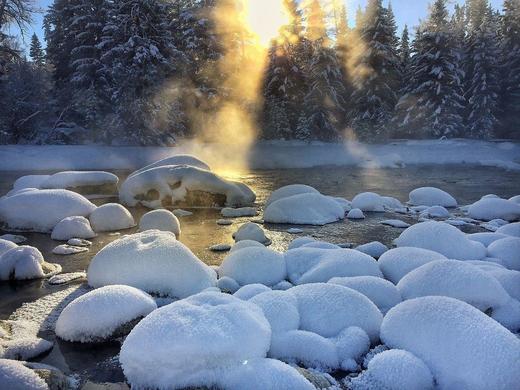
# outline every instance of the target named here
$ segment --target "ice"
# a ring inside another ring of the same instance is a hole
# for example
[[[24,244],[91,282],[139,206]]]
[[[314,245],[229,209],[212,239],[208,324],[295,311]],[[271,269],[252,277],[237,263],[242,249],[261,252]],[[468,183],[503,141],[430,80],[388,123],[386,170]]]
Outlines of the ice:
[[[98,342],[108,340],[122,326],[147,315],[157,308],[155,301],[147,294],[140,290],[133,287],[120,285],[112,285],[99,288],[89,292],[77,298],[68,304],[60,314],[56,323],[56,335],[62,339],[73,342]]]
[[[478,260],[486,257],[486,249],[481,243],[470,240],[457,228],[443,222],[429,221],[416,224],[406,229],[395,241],[398,247],[415,247],[432,250],[442,254],[449,258],[461,260]]]
[[[260,243],[260,242],[252,240],[244,240],[237,242],[232,246],[231,251],[232,252],[234,252],[244,248],[253,247],[263,248],[266,246],[265,245]]]
[[[221,215],[226,218],[230,218],[247,217],[256,216],[258,212],[257,212],[256,208],[252,207],[235,208],[231,208],[227,207],[228,208],[223,208],[221,211]]]
[[[425,249],[412,247],[400,247],[392,249],[385,253],[379,258],[378,263],[380,268],[383,273],[385,278],[396,284],[407,274],[411,271],[427,263],[435,260],[446,259],[446,257],[440,253]]]
[[[469,206],[468,211],[469,218],[470,217],[478,220],[489,221],[496,219],[502,219],[511,222],[520,219],[520,204],[505,199],[489,198],[487,199],[482,199]]]
[[[197,293],[216,284],[216,277],[215,272],[201,261],[184,245],[177,241],[173,233],[154,230],[143,232],[123,237],[105,246],[92,260],[88,269],[88,282],[93,287],[117,284],[129,285],[151,293],[181,298]]]
[[[241,286],[249,284],[258,283],[268,286],[272,286],[286,279],[287,273],[285,260],[283,255],[267,248],[253,247],[247,247],[239,250],[231,252],[224,260],[220,266],[219,273],[221,277],[226,276],[232,278]]]
[[[45,233],[49,232],[62,220],[67,217],[74,216],[87,216],[95,210],[96,206],[81,195],[67,190],[36,190],[18,194],[0,199],[0,224],[6,229],[12,231],[32,231]]]
[[[287,197],[281,198],[269,204],[264,211],[264,221],[270,223],[309,225],[317,225],[319,226],[339,221],[345,217],[345,210],[336,200],[318,193],[304,193]]]
[[[438,188],[432,187],[421,187],[414,190],[410,192],[409,197],[409,203],[414,206],[432,206],[453,207],[457,207],[457,201],[448,193]]]
[[[385,220],[380,222],[381,224],[386,225],[397,228],[407,228],[411,225],[401,220],[395,219],[391,219],[389,220]]]
[[[520,222],[515,222],[517,223],[512,223],[499,227],[496,231],[496,233],[512,236],[516,237],[520,237]]]
[[[132,214],[123,206],[117,203],[107,203],[99,207],[92,212],[89,218],[92,227],[95,232],[101,232],[114,231],[126,229],[133,227],[136,225]]]
[[[37,188],[44,189],[70,189],[79,187],[94,186],[111,186],[115,189],[119,180],[117,176],[109,172],[97,171],[65,171],[50,175],[47,179],[40,182]]]
[[[9,250],[17,247],[17,244],[13,242],[8,240],[0,239],[0,257],[6,252]]]
[[[147,213],[142,216],[139,223],[139,228],[141,231],[150,230],[155,230],[168,231],[174,233],[178,239],[181,233],[181,228],[180,223],[177,217],[171,212],[167,210],[163,209],[154,210]]]
[[[96,233],[92,229],[89,221],[87,218],[80,216],[74,216],[70,217],[67,217],[60,221],[53,229],[50,237],[54,240],[58,240],[67,241],[70,239],[75,238],[90,239],[95,237]]]
[[[520,271],[520,237],[508,237],[495,241],[489,245],[488,250],[488,256],[500,259],[503,265],[510,269]]]
[[[508,237],[507,236],[507,235],[494,232],[488,233],[490,232],[484,232],[482,233],[478,233],[468,234],[467,237],[471,240],[476,241],[481,243],[486,247],[487,247],[492,243],[500,239]]]
[[[60,255],[71,255],[90,251],[87,247],[82,247],[72,246],[67,244],[63,244],[63,245],[56,246],[52,251],[53,254]]]
[[[242,287],[233,294],[236,297],[243,300],[249,300],[255,296],[264,292],[271,291],[271,289],[263,284],[257,284],[259,283],[255,284],[249,284]]]
[[[222,373],[256,358],[264,358],[269,348],[271,335],[270,326],[259,307],[253,304],[223,293],[204,292],[189,298],[175,302],[154,311],[139,323],[128,336],[122,346],[119,360],[128,381],[132,387],[163,388],[182,388],[203,386],[210,387],[218,385]]]
[[[423,360],[432,372],[440,389],[505,390],[516,388],[520,380],[520,339],[488,316],[465,302],[450,297],[423,297],[406,301],[391,309],[384,318],[381,328],[381,340],[390,347],[406,350]]]
[[[37,248],[29,246],[18,246],[3,253],[0,257],[0,280],[6,281],[9,280],[20,280],[37,279],[46,277],[61,271],[61,265],[46,263],[41,253]]]
[[[349,219],[365,219],[365,216],[362,210],[358,208],[353,208],[348,212],[347,217]]]
[[[48,387],[44,380],[39,377],[34,371],[24,366],[22,362],[5,359],[0,359],[0,383],[3,388],[11,390],[48,390]]]
[[[239,228],[233,235],[235,242],[239,242],[245,240],[256,241],[260,243],[265,244],[269,242],[269,239],[266,237],[265,232],[258,224],[252,222],[248,222],[240,226]]]
[[[2,234],[4,235],[0,235],[0,240],[5,240],[10,241],[16,244],[19,244],[27,241],[27,238],[24,236],[20,235],[6,234]]]
[[[359,276],[357,277],[337,277],[330,279],[328,283],[340,285],[356,290],[371,300],[379,309],[383,314],[402,301],[401,294],[395,285],[388,281],[382,278],[371,276]]]
[[[132,173],[130,176],[134,176],[140,173],[148,170],[154,168],[162,166],[170,166],[183,165],[192,166],[204,170],[211,171],[209,165],[200,159],[192,155],[180,154],[176,155],[162,159],[146,166]]]
[[[364,192],[356,195],[352,201],[352,209],[359,209],[365,212],[384,212],[385,200],[379,195],[375,193],[371,192]]]
[[[272,193],[266,202],[266,207],[278,200],[285,198],[291,197],[295,195],[306,194],[320,194],[318,190],[310,186],[301,184],[290,184],[292,185],[285,186],[278,189],[273,192]]]
[[[381,277],[383,276],[375,259],[370,256],[358,251],[349,249],[330,249],[308,248],[304,247],[290,250],[285,253],[285,259],[287,266],[288,279],[294,284],[300,284],[322,282],[326,282],[334,277],[361,276],[372,276]]]
[[[377,259],[388,250],[387,246],[378,241],[374,241],[369,243],[357,246],[355,250],[362,252],[368,255]]]
[[[378,353],[368,364],[368,369],[359,376],[352,379],[349,389],[354,390],[372,390],[376,389],[395,390],[430,390],[434,389],[434,380],[430,370],[423,361],[408,351],[393,349]]]

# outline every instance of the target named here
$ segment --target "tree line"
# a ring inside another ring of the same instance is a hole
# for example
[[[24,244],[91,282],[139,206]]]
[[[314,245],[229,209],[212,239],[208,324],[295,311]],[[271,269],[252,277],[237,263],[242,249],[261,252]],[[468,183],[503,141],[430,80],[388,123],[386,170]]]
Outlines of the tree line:
[[[340,2],[282,0],[289,15],[287,24],[280,28],[278,37],[271,42],[259,94],[260,104],[239,103],[254,116],[259,138],[336,141],[346,138],[378,143],[392,138],[417,138],[462,137],[483,139],[520,137],[520,0],[505,0],[501,11],[493,10],[487,0],[468,0],[449,14],[445,0],[435,0],[430,6],[428,17],[411,33],[406,25],[400,38],[391,4],[384,6],[381,0],[369,0],[365,9],[357,9],[355,27],[348,27],[346,6]],[[31,0],[3,0],[0,15],[0,143],[41,142],[51,143],[94,142],[113,144],[173,144],[178,137],[195,137],[205,130],[201,118],[216,112],[233,93],[226,82],[239,67],[248,67],[246,46],[258,44],[246,26],[234,23],[216,29],[215,15],[220,6],[237,15],[241,12],[238,0],[55,0],[44,16],[46,50],[34,34],[27,60],[16,39],[6,33],[6,26],[15,23],[23,30],[30,22],[34,8]],[[221,67],[223,56],[233,56],[233,66]]]

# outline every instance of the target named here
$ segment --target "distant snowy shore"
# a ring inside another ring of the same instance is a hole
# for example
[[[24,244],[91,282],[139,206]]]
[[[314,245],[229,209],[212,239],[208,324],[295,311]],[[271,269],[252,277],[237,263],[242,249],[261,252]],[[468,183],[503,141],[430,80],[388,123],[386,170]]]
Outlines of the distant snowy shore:
[[[295,141],[282,141],[260,142],[249,148],[240,147],[232,144],[203,144],[192,141],[183,143],[177,147],[100,146],[96,145],[4,145],[0,146],[0,170],[11,170],[28,171],[35,170],[135,169],[162,158],[181,153],[195,153],[216,167],[233,169],[245,166],[255,169],[303,168],[329,165],[346,166],[357,166],[363,168],[399,168],[410,165],[449,164],[464,164],[496,167],[511,170],[520,170],[520,143],[505,141],[488,142],[471,140],[455,139],[453,140],[409,140],[397,141],[385,144],[365,144],[354,142],[335,144],[318,142],[306,143]]]

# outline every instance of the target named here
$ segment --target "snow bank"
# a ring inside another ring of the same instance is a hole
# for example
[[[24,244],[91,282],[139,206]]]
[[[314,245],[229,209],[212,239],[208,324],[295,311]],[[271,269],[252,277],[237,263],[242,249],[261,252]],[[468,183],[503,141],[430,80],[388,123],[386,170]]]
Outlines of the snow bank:
[[[375,193],[371,192],[367,192],[356,195],[352,201],[352,209],[359,209],[363,211],[372,212],[384,212],[385,200],[379,195]]]
[[[50,175],[47,179],[40,182],[37,188],[44,189],[71,189],[83,187],[95,187],[99,188],[106,186],[110,189],[115,191],[117,189],[118,177],[112,173],[100,171],[65,171]]]
[[[440,389],[492,389],[503,390],[516,388],[520,380],[520,339],[482,312],[464,302],[449,297],[424,297],[403,302],[390,310],[384,318],[381,328],[381,340],[390,347],[407,350],[423,360],[433,373]]]
[[[182,298],[195,294],[209,287],[215,286],[216,282],[215,272],[201,261],[184,245],[176,240],[174,233],[150,230],[145,232],[135,234],[124,237],[111,243],[98,252],[91,262],[88,269],[88,283],[93,287],[98,287],[116,284],[129,285],[148,292]]]
[[[55,225],[66,217],[75,216],[87,216],[95,210],[97,207],[81,195],[67,190],[35,190],[0,199],[0,224],[4,229],[14,231],[33,231],[46,233],[51,231]]]
[[[440,253],[425,249],[413,247],[400,247],[392,249],[385,253],[379,258],[378,263],[380,268],[383,273],[385,278],[396,284],[407,274],[411,271],[429,262],[436,260],[446,259],[446,257]]]
[[[41,378],[32,370],[24,366],[22,362],[5,359],[0,359],[0,383],[3,388],[11,390],[47,390],[48,387],[45,381]]]
[[[171,212],[167,210],[163,209],[154,210],[147,213],[142,216],[139,223],[139,228],[141,231],[152,230],[156,230],[167,231],[171,232],[175,234],[177,238],[180,236],[181,232],[180,222],[176,216]]]
[[[432,187],[421,187],[414,190],[410,192],[409,197],[409,203],[414,206],[432,206],[453,207],[457,207],[457,202],[453,196],[446,192],[438,188]]]
[[[502,226],[501,227],[497,229],[496,233],[501,234],[517,237],[520,237],[520,222],[515,222],[517,223],[512,223]]]
[[[486,257],[486,248],[480,243],[468,239],[465,234],[456,228],[443,222],[428,221],[416,224],[406,229],[395,241],[398,247],[415,247],[432,250],[442,254],[449,258],[461,260],[478,260]]]
[[[488,255],[491,257],[497,258],[501,260],[503,265],[510,269],[520,271],[520,237],[508,237],[495,241],[489,245],[488,250]]]
[[[246,240],[252,241],[256,241],[260,243],[265,244],[269,242],[269,239],[266,237],[265,232],[262,227],[257,224],[252,222],[248,222],[240,226],[240,227],[233,235],[235,242],[238,242]]]
[[[388,250],[388,247],[380,242],[376,241],[374,241],[369,243],[357,246],[355,250],[359,251],[377,259]]]
[[[268,286],[272,286],[280,282],[286,278],[287,273],[285,260],[283,255],[263,247],[247,247],[239,250],[231,252],[224,260],[219,269],[219,275],[222,277],[226,276],[232,278],[241,286],[249,284],[258,283]]]
[[[95,237],[96,235],[92,229],[89,221],[87,218],[79,216],[74,216],[65,218],[56,225],[52,231],[51,236],[52,240],[58,240],[67,241],[73,238],[90,239]]]
[[[272,193],[266,202],[266,207],[275,202],[281,199],[291,197],[295,195],[306,194],[320,194],[320,192],[314,188],[310,186],[301,184],[294,184],[282,187],[272,192]]]
[[[73,342],[98,342],[108,340],[122,326],[147,315],[157,308],[155,301],[147,294],[133,287],[117,285],[103,287],[89,292],[75,299],[64,308],[57,321],[55,331],[57,336],[65,340]]]
[[[520,204],[505,199],[490,198],[486,199],[482,199],[469,206],[468,211],[468,216],[477,220],[490,221],[494,219],[502,219],[508,221],[514,221],[520,219]]]
[[[287,266],[287,273],[290,281],[294,284],[300,284],[322,282],[326,282],[334,277],[365,276],[371,276],[382,277],[382,274],[377,263],[374,258],[359,251],[348,249],[330,249],[308,248],[304,247],[290,250],[285,253],[285,259]]]
[[[103,232],[127,229],[135,226],[135,222],[133,216],[126,208],[119,204],[115,203],[108,203],[99,207],[92,212],[89,218],[92,227],[95,232]]]
[[[23,280],[43,278],[59,272],[61,271],[61,267],[57,264],[46,263],[41,253],[37,248],[28,246],[17,246],[3,253],[0,257],[0,280],[6,281],[9,280]]]
[[[153,208],[160,208],[168,206],[187,205],[192,205],[212,206],[216,205],[239,206],[247,206],[253,203],[256,197],[250,188],[241,183],[226,180],[209,171],[191,166],[177,166],[167,165],[149,169],[128,177],[121,186],[119,196],[124,205],[135,206],[140,203],[146,207]]]

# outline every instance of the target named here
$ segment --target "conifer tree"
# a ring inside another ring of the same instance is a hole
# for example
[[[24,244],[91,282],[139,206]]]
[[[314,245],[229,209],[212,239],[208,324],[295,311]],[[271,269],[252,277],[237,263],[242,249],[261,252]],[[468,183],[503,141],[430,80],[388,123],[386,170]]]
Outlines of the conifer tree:
[[[33,34],[31,38],[30,50],[29,53],[32,59],[34,64],[39,67],[40,67],[44,66],[45,62],[45,55],[38,37],[36,34]]]

